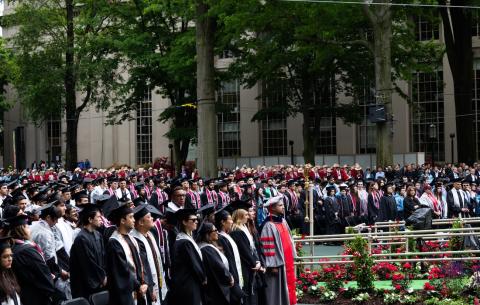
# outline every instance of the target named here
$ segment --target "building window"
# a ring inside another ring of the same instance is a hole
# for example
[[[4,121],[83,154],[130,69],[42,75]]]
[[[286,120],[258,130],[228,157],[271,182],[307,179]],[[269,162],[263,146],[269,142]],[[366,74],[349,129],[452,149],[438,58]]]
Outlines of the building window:
[[[49,155],[50,161],[61,161],[61,150],[62,146],[61,139],[61,120],[48,120],[47,123],[47,140]]]
[[[444,116],[443,75],[443,71],[437,71],[432,73],[417,73],[413,74],[412,89],[411,124],[411,146],[414,152],[425,152],[426,156],[426,160],[431,162],[433,158],[436,162],[441,161],[445,161],[445,146],[444,135],[445,131]],[[432,125],[435,127],[436,133],[431,135]]]
[[[333,109],[336,103],[335,80],[333,76],[330,83],[327,92],[323,92],[324,97],[320,98],[316,97],[321,96],[321,92],[316,93],[314,97],[314,101],[317,106],[315,110],[322,114],[320,118],[320,122],[318,123],[319,129],[319,133],[316,144],[316,154],[336,154],[336,117],[333,110],[329,113],[324,109]]]
[[[217,115],[218,133],[218,157],[226,157],[241,156],[240,125],[240,88],[238,80],[235,80],[230,82],[224,82],[217,94],[217,101],[222,104],[223,111]]]
[[[439,23],[434,21],[434,17],[429,18],[426,16],[419,16],[415,18],[415,25],[416,27],[415,32],[417,41],[439,40]]]
[[[280,112],[268,113],[261,121],[261,142],[262,152],[264,156],[268,156],[287,155],[287,117],[286,113],[278,111]],[[287,103],[284,92],[284,86],[279,82],[275,84],[264,84],[262,94],[261,108],[264,109],[272,108],[272,106],[276,106]]]
[[[139,103],[137,110],[136,123],[137,121],[137,148],[136,146],[137,154],[137,165],[148,164],[152,162],[152,93],[149,88],[145,93],[143,101]]]
[[[374,83],[368,80],[365,80],[363,86],[362,86],[356,90],[355,97],[360,107],[361,111],[361,123],[357,127],[357,153],[362,154],[369,154],[376,153],[376,124],[371,122],[368,118],[369,116],[369,109],[371,105],[375,104],[375,87]]]

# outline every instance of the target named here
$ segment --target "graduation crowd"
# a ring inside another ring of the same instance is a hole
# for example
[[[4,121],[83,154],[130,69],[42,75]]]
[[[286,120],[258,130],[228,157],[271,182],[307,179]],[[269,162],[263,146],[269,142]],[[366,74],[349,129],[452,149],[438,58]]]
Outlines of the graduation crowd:
[[[299,233],[310,233],[304,216],[313,217],[315,234],[343,233],[346,226],[362,223],[407,219],[419,209],[428,209],[435,218],[469,217],[480,215],[480,190],[476,188],[480,177],[480,165],[446,165],[440,168],[429,165],[407,165],[363,170],[358,164],[351,166],[260,166],[256,168],[241,167],[234,170],[219,170],[217,178],[203,179],[196,170],[190,172],[185,168],[176,176],[161,169],[76,169],[72,172],[52,169],[4,172],[0,179],[1,224],[0,247],[0,304],[48,305],[59,304],[64,300],[81,297],[88,299],[95,294],[108,292],[109,304],[226,305],[247,304],[296,305],[294,265],[295,249],[290,233],[294,228]],[[315,215],[307,215],[305,201],[311,196]],[[311,195],[305,189],[307,183],[312,187]]]

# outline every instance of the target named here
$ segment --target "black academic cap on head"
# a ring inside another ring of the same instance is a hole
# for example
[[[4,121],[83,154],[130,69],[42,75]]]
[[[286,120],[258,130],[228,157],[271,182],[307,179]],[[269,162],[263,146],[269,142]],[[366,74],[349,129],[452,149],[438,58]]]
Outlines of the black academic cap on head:
[[[102,209],[102,210],[105,216],[106,217],[108,218],[111,213],[119,206],[118,200],[117,200],[116,196],[112,196],[103,204]]]
[[[97,205],[101,205],[107,202],[112,196],[109,194],[103,194],[98,196],[99,195],[94,196],[95,202]]]
[[[143,198],[139,197],[138,197],[134,199],[133,202],[134,206],[136,207],[140,205],[145,204],[145,202]]]
[[[153,206],[149,204],[142,204],[138,206],[137,206],[133,209],[134,217],[136,221],[142,218],[149,213],[155,218],[161,217],[163,215],[158,209]]]
[[[84,178],[83,180],[83,184],[85,185],[93,183],[94,180],[91,178]]]
[[[10,218],[16,216],[20,212],[20,208],[16,205],[8,205],[3,208],[3,215],[1,215],[5,218]]]
[[[118,182],[120,180],[115,176],[111,176],[107,178],[107,181],[110,183],[114,182]]]
[[[135,184],[135,189],[138,190],[139,190],[145,187],[145,183],[141,182],[139,182]]]
[[[216,186],[219,188],[221,188],[227,186],[227,183],[226,182],[222,180],[222,181],[217,182]]]
[[[296,181],[293,179],[291,179],[287,181],[287,186],[291,186],[296,184]]]
[[[336,190],[334,186],[327,186],[326,189],[327,193],[331,192],[332,190]]]
[[[28,223],[28,217],[29,216],[21,214],[23,215],[19,215],[4,219],[3,222],[3,226],[11,229],[20,226],[29,224]]]
[[[57,212],[55,208],[55,203],[58,201],[54,201],[47,204],[46,204],[38,209],[39,213],[40,211],[40,216],[44,216],[44,217],[48,216],[57,217]]]
[[[179,221],[188,220],[190,216],[194,216],[197,214],[197,210],[195,209],[180,209],[175,212],[175,217],[177,221]]]
[[[92,211],[101,211],[101,207],[96,204],[85,204],[87,205],[82,205],[82,206],[79,211],[80,218],[81,216],[82,218],[85,214],[86,215]]]
[[[87,195],[86,191],[81,191],[75,194],[75,200],[78,201],[83,198],[87,198],[88,200],[88,195]]]
[[[18,180],[14,179],[16,180],[13,180],[10,182],[6,184],[9,189],[15,189],[18,185]]]
[[[113,220],[121,218],[131,213],[133,213],[133,211],[130,207],[126,202],[118,201],[118,200],[113,203],[113,205],[105,212],[104,213],[108,220]],[[109,201],[104,205],[106,205],[111,201]]]
[[[209,204],[202,206],[199,210],[198,208],[198,213],[199,213],[205,216],[211,214],[215,212],[215,205],[213,204]]]
[[[30,198],[32,200],[30,201],[36,202],[40,202],[47,201],[48,197],[48,195],[46,193],[40,192]]]
[[[252,207],[252,204],[250,202],[243,200],[238,199],[236,200],[231,202],[225,209],[231,213],[239,209],[242,209],[247,210]]]
[[[455,178],[450,180],[450,182],[455,183],[462,182],[463,180],[463,178],[458,177],[460,178]]]

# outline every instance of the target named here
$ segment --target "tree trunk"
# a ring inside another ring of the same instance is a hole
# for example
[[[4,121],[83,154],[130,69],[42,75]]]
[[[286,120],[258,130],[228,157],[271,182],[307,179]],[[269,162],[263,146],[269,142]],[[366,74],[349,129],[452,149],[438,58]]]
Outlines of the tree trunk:
[[[196,7],[196,40],[197,62],[197,90],[198,106],[197,110],[198,124],[197,166],[202,177],[217,177],[217,125],[215,107],[214,59],[214,39],[216,23],[214,18],[208,15],[209,6],[203,0],[197,0]]]
[[[317,138],[314,131],[309,127],[313,127],[313,114],[306,110],[303,114],[304,123],[303,126],[303,136],[304,146],[303,155],[305,164],[309,163],[313,165],[315,164],[316,142]]]
[[[458,155],[458,162],[465,162],[471,164],[477,159],[476,152],[476,138],[474,134],[474,115],[472,111],[473,60],[472,41],[472,22],[470,10],[457,8],[440,8],[441,17],[442,17],[447,55],[452,73],[453,77],[456,121],[456,131]],[[467,1],[463,0],[451,0],[450,5],[468,5]],[[439,3],[445,5],[446,1],[439,1]]]
[[[188,156],[188,152],[190,141],[191,140],[183,140],[177,139],[179,140],[174,140],[173,153],[174,153],[175,167],[177,173],[181,173],[181,166],[185,164]]]
[[[66,137],[66,168],[71,170],[75,168],[77,163],[77,132],[79,115],[76,108],[76,90],[74,64],[74,30],[73,26],[74,8],[73,0],[65,0],[66,7],[67,27],[66,37],[67,43],[65,57],[65,74],[64,78],[65,94],[65,106],[67,126]]]
[[[391,48],[392,30],[391,7],[386,5],[377,5],[370,9],[367,5],[365,9],[366,14],[374,30],[374,54],[375,76],[377,103],[384,105],[387,121],[376,124],[377,137],[376,150],[376,166],[385,166],[393,164],[393,152],[392,148],[393,144],[392,117],[392,90],[391,67]],[[390,0],[380,0],[375,2],[390,3]]]

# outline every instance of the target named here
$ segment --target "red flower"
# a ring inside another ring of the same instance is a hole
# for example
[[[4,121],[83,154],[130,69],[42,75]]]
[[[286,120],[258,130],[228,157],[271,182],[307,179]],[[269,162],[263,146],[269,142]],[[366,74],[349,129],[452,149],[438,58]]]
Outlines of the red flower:
[[[401,285],[398,284],[393,287],[397,290],[401,290],[402,286],[401,288]]]
[[[408,262],[404,264],[403,267],[405,269],[410,269],[412,267],[410,263],[409,264]]]
[[[307,286],[303,286],[303,291],[307,291],[308,289],[308,287]]]
[[[402,274],[398,273],[397,273],[393,275],[392,280],[396,281],[403,280],[404,278],[404,276]]]
[[[424,285],[424,290],[429,291],[434,291],[435,289],[435,287],[428,282],[427,281]]]

